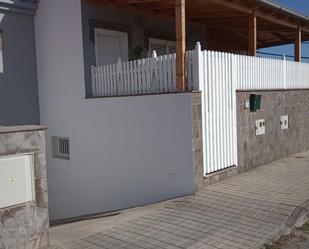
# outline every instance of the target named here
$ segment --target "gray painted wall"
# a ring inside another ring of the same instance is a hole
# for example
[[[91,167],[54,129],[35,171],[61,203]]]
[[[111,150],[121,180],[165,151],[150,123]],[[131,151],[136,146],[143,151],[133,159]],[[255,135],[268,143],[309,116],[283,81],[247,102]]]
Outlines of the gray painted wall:
[[[192,99],[190,93],[149,96],[91,99],[84,99],[85,87],[83,47],[83,38],[81,22],[81,10],[80,1],[72,0],[41,0],[36,18],[36,35],[38,66],[38,75],[40,99],[41,123],[49,126],[47,137],[47,153],[50,217],[54,220],[119,209],[163,200],[192,193],[194,184],[192,154],[192,111],[191,107]],[[56,159],[52,157],[50,136],[62,136],[70,138],[71,146],[71,161]]]
[[[238,140],[238,151],[239,165],[238,169],[240,172],[249,170],[250,169],[284,157],[291,154],[307,150],[309,149],[309,90],[287,90],[285,91],[271,91],[249,92],[237,92],[237,100]],[[245,100],[249,98],[250,94],[262,94],[261,109],[255,112],[251,112],[245,108]],[[265,119],[266,123],[266,135],[255,136],[255,119]],[[281,115],[289,115],[289,129],[285,130],[280,130],[280,119]]]
[[[0,9],[0,16],[3,15],[2,21],[0,21],[0,30],[3,34],[3,52],[4,74],[0,73],[0,125],[39,124],[39,111],[38,96],[35,47],[34,20],[34,12],[35,6],[28,3],[17,1],[15,5],[9,4],[4,4],[0,0],[0,6],[8,7],[9,9],[5,11]],[[20,4],[23,8],[19,8]]]
[[[104,6],[84,4],[82,2],[82,17],[83,39],[85,71],[86,87],[86,96],[91,96],[91,77],[90,66],[95,64],[95,46],[93,40],[93,26],[89,24],[97,20],[97,25],[103,25],[103,28],[112,29],[116,26],[115,29],[123,30],[129,33],[129,53],[135,46],[140,46],[145,47],[147,41],[146,37],[151,33],[154,38],[160,38],[160,36],[168,36],[170,40],[175,40],[175,23],[164,19],[138,14],[121,9],[114,8],[110,6]],[[206,33],[205,29],[198,25],[188,24],[187,27],[187,49],[194,49],[196,42],[200,41],[202,45],[205,44]]]

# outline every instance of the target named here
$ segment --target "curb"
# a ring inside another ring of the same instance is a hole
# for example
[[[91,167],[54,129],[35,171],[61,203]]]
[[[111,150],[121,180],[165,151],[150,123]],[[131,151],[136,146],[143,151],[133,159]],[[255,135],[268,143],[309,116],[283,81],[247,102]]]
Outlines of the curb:
[[[305,223],[309,216],[309,198],[308,200],[304,202],[299,206],[295,208],[293,212],[290,216],[285,223],[285,226],[288,228],[299,227],[303,225]]]
[[[307,220],[308,222],[309,214],[309,198],[308,200],[304,202],[300,205],[296,207],[292,213],[286,221],[282,226],[283,227],[279,228],[276,234],[274,234],[268,238],[251,248],[249,249],[259,249],[263,248],[263,244],[271,242],[278,240],[282,235],[289,234],[291,233],[294,227],[301,227]]]

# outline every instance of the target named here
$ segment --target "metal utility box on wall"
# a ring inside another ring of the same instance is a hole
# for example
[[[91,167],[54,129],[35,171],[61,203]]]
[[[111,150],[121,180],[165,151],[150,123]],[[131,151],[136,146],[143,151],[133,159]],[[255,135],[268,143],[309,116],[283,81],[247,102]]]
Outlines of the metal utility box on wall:
[[[33,159],[33,155],[17,155],[15,156],[10,156],[0,157],[0,208],[4,208],[21,204],[35,200],[34,187]]]
[[[255,126],[256,132],[256,136],[262,135],[265,134],[266,130],[265,125],[265,119],[258,119],[260,120],[256,120],[256,128]]]
[[[281,120],[280,122],[281,126],[281,130],[285,130],[289,128],[289,119],[288,115],[283,115],[282,117],[281,115]]]
[[[257,109],[258,111],[261,107],[261,100],[262,96],[261,95],[251,94],[250,95],[250,111],[252,112],[256,112]]]

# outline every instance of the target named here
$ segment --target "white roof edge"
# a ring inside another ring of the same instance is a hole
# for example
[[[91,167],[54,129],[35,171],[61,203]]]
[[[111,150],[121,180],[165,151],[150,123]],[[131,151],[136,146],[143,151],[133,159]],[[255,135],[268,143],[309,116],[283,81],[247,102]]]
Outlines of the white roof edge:
[[[255,0],[258,2],[275,8],[282,11],[283,12],[294,16],[302,19],[307,22],[309,22],[309,17],[296,11],[297,10],[293,10],[283,5],[273,1],[269,0]]]

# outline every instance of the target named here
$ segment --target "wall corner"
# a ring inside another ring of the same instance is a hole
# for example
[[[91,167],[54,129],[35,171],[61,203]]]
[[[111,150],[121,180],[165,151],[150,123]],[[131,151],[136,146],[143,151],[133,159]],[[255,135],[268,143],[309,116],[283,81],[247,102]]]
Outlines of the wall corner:
[[[193,160],[194,182],[194,191],[196,192],[201,189],[204,185],[204,180],[203,157],[203,144],[202,121],[202,96],[200,91],[195,91],[191,93],[192,103],[192,151],[193,156],[192,160]]]

